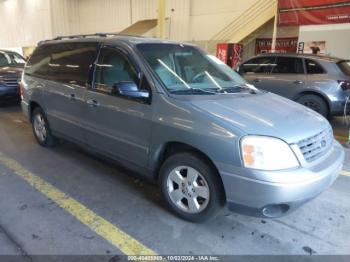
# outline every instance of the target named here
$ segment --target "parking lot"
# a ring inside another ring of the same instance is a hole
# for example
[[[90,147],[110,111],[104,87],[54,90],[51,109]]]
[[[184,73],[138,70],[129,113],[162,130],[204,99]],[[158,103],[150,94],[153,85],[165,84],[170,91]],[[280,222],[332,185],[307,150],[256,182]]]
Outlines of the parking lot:
[[[134,174],[111,163],[105,162],[69,143],[65,143],[53,149],[46,149],[39,146],[33,138],[31,127],[22,114],[18,105],[10,104],[0,107],[0,210],[0,254],[20,254],[27,260],[33,255],[86,255],[90,254],[112,256],[120,254],[132,255],[139,251],[144,254],[221,255],[291,254],[296,255],[319,254],[349,254],[350,246],[349,236],[350,232],[350,152],[347,148],[344,170],[333,186],[315,199],[286,217],[270,220],[249,217],[232,213],[225,209],[214,220],[201,224],[193,224],[177,218],[166,209],[157,186],[140,179]],[[342,118],[333,118],[333,123],[336,137],[342,142],[346,140],[347,129]]]

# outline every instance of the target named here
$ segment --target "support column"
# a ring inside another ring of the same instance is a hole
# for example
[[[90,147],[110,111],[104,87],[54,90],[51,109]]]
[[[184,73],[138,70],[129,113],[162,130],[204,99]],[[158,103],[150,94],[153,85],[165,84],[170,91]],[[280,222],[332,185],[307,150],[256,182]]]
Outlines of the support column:
[[[276,5],[275,9],[275,13],[274,24],[272,40],[271,53],[275,53],[276,51],[277,34],[278,26],[278,2],[279,1],[275,0]]]
[[[167,0],[158,0],[158,12],[157,31],[157,37],[160,38],[164,38],[165,36],[165,21],[166,5],[165,1]]]

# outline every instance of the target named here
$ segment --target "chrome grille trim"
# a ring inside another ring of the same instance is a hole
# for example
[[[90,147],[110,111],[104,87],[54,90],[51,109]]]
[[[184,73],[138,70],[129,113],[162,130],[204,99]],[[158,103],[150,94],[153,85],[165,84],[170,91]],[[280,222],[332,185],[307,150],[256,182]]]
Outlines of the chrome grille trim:
[[[3,76],[1,80],[6,84],[6,86],[15,88],[19,87],[20,78],[16,76]]]
[[[333,144],[333,132],[331,128],[328,129],[323,131],[311,137],[302,140],[297,143],[299,148],[305,159],[308,163],[310,163],[318,159],[327,153],[332,146]]]

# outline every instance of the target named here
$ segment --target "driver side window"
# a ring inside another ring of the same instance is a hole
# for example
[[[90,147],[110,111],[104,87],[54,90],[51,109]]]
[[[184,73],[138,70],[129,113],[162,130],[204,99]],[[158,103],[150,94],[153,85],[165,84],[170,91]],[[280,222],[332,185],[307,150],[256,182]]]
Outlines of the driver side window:
[[[126,58],[126,57],[116,50],[112,48],[105,47],[101,49],[99,58],[96,67],[95,89],[102,92],[111,93],[113,86],[121,82],[134,82],[138,84],[138,79],[136,71]]]

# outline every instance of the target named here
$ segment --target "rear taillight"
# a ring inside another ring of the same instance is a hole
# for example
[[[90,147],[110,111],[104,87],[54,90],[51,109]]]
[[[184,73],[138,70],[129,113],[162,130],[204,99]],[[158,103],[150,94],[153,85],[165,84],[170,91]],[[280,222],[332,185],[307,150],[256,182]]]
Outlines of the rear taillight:
[[[342,80],[338,80],[338,82],[340,86],[344,91],[346,90],[350,90],[350,81]]]
[[[23,96],[24,92],[24,86],[22,82],[20,82],[19,85],[19,91],[21,99],[22,101],[24,98]]]

